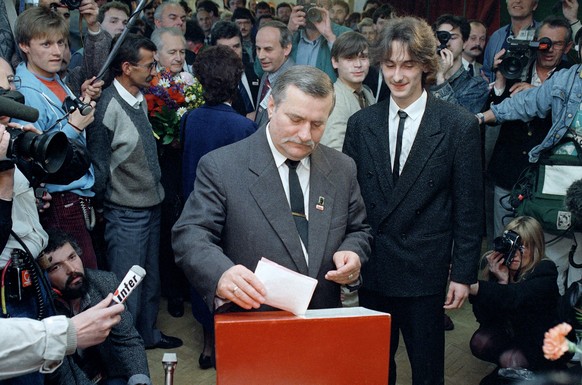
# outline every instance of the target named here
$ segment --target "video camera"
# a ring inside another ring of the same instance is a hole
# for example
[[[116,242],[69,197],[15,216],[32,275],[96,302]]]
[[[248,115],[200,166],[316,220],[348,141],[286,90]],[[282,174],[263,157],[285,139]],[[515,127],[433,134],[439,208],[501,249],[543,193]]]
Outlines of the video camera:
[[[520,235],[514,231],[510,230],[505,230],[503,235],[494,239],[494,251],[498,252],[503,254],[503,262],[506,266],[510,266],[514,258],[517,251],[523,249],[523,244]]]
[[[10,141],[7,150],[6,157],[15,161],[20,160],[27,162],[31,162],[39,166],[45,172],[49,174],[58,172],[64,163],[68,149],[68,140],[66,136],[63,132],[59,131],[41,134],[6,127],[10,135]],[[38,111],[31,107],[24,105],[24,96],[20,93],[16,91],[8,91],[0,89],[0,116],[6,116],[33,122],[38,119]]]
[[[520,78],[532,55],[535,50],[543,51],[548,50],[552,47],[552,40],[546,37],[542,38],[538,41],[530,41],[508,37],[507,41],[509,45],[506,50],[506,53],[501,57],[502,61],[498,67],[499,70],[506,79],[516,79]]]

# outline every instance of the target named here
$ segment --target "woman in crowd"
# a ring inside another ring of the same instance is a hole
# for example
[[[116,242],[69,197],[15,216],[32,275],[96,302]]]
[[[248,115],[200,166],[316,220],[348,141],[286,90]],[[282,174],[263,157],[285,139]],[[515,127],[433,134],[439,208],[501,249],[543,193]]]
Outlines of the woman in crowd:
[[[183,175],[183,185],[184,199],[188,198],[193,189],[198,162],[202,156],[213,150],[238,141],[247,137],[256,131],[257,127],[254,122],[240,115],[232,108],[231,104],[238,91],[238,87],[244,67],[241,60],[231,48],[224,46],[215,46],[206,49],[198,55],[194,64],[194,71],[203,88],[203,95],[205,102],[202,106],[189,112],[182,117]],[[211,357],[214,345],[213,330],[213,317],[201,297],[192,288],[192,311],[195,318],[202,324],[204,332],[204,349],[199,358],[200,367],[204,369],[212,366]]]
[[[524,216],[515,219],[508,224],[503,237],[506,250],[500,251],[489,251],[483,256],[487,264],[483,272],[486,278],[470,286],[470,298],[474,313],[480,326],[471,338],[470,345],[473,355],[480,359],[497,364],[500,368],[526,368],[531,370],[548,369],[563,363],[545,360],[542,350],[544,332],[555,324],[557,302],[559,298],[556,265],[550,260],[545,258],[545,248],[543,231],[540,224],[533,218]],[[490,377],[497,377],[496,370]],[[503,247],[494,247],[499,250]]]

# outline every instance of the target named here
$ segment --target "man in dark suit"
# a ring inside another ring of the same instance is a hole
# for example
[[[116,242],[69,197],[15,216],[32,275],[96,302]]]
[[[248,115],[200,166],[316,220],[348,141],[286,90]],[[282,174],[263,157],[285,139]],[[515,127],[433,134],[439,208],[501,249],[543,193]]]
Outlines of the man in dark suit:
[[[377,52],[385,80],[392,93],[388,99],[356,113],[348,121],[343,151],[356,161],[359,179],[374,237],[374,251],[362,274],[363,286],[359,293],[361,306],[392,313],[390,361],[390,384],[396,384],[395,357],[400,332],[402,332],[411,364],[414,384],[438,385],[444,383],[444,350],[443,309],[460,308],[469,293],[469,285],[476,282],[481,239],[482,191],[479,131],[476,119],[464,109],[434,98],[425,90],[437,71],[436,43],[429,26],[420,19],[407,17],[390,20],[382,33]],[[450,286],[445,297],[450,268]]]
[[[263,304],[268,293],[253,272],[262,256],[285,267],[319,280],[309,308],[340,307],[340,285],[345,284],[358,284],[361,264],[366,261],[370,250],[370,236],[364,205],[356,178],[356,167],[352,160],[335,150],[318,145],[334,103],[333,84],[323,72],[313,67],[297,66],[282,74],[273,87],[268,106],[270,123],[248,138],[205,155],[199,162],[194,188],[173,231],[173,244],[178,264],[205,300],[211,310],[227,301],[246,309],[269,309]]]
[[[254,111],[256,110],[255,101],[257,97],[260,82],[260,78],[255,73],[252,63],[247,63],[240,82],[238,96],[232,103],[232,107],[240,114],[247,117],[252,120],[254,119]],[[211,46],[224,45],[234,50],[244,63],[241,33],[235,23],[231,22],[221,21],[216,24],[212,29],[211,36]]]

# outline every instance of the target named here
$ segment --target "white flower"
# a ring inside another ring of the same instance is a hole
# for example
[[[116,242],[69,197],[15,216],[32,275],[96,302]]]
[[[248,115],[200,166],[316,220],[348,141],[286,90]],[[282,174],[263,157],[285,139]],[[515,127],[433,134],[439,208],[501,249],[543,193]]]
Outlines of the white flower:
[[[187,112],[187,108],[183,107],[180,107],[179,109],[178,107],[177,114],[180,118]]]
[[[181,72],[179,75],[184,83],[189,86],[193,84],[195,80],[191,73],[185,72]]]
[[[169,81],[166,79],[160,79],[158,83],[158,85],[164,88],[169,88],[170,86],[170,81]]]
[[[185,102],[187,103],[191,103],[189,102],[193,99],[189,96],[185,96]]]

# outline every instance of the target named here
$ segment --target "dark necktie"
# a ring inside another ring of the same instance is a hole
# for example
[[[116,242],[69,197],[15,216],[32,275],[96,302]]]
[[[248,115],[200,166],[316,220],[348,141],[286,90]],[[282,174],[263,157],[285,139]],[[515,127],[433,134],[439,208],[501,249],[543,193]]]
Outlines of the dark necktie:
[[[245,107],[246,113],[250,113],[250,112],[254,111],[254,108],[248,93],[241,80],[239,84],[239,95],[240,95]]]
[[[472,76],[476,75],[474,73],[474,68],[472,63],[469,63],[468,67],[468,71],[471,76]]]
[[[360,91],[354,91],[358,99],[359,104],[362,110],[368,106],[367,104],[367,101],[364,94],[362,90],[358,90]]]
[[[289,186],[290,202],[292,214],[299,235],[306,249],[308,246],[308,222],[305,214],[304,205],[304,197],[296,170],[296,169],[300,161],[295,161],[288,159],[285,162],[289,169]]]
[[[262,102],[266,95],[268,91],[271,87],[270,82],[268,76],[267,76],[262,90],[261,91],[260,99],[259,100],[259,104]]]
[[[400,118],[398,128],[396,145],[394,158],[393,177],[393,181],[395,185],[398,181],[400,169],[400,160],[402,145],[402,138],[404,129],[405,121],[408,115],[403,111],[399,109],[398,114]]]

